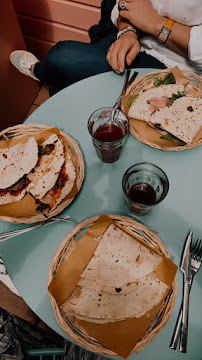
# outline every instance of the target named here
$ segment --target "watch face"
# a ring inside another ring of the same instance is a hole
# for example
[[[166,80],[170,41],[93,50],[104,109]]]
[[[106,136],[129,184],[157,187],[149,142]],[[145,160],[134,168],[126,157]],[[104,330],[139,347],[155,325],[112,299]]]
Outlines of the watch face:
[[[168,38],[168,37],[171,32],[171,30],[165,27],[163,27],[160,32],[159,36],[158,37],[159,40],[165,42]]]

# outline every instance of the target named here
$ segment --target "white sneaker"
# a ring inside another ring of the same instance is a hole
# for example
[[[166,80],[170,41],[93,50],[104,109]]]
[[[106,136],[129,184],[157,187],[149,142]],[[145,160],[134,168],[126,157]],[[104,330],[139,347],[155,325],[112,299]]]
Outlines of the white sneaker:
[[[10,60],[13,65],[22,73],[25,75],[30,77],[38,81],[41,81],[37,78],[36,78],[31,69],[31,65],[32,65],[36,64],[39,60],[31,53],[23,50],[17,50],[13,52],[12,52],[10,56]]]

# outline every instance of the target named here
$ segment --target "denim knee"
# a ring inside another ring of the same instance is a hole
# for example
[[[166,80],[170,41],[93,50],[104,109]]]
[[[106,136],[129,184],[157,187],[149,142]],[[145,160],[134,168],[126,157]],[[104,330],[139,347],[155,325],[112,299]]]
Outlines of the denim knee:
[[[69,49],[68,48],[68,41],[60,41],[54,45],[50,50],[47,55],[45,61],[49,69],[53,71],[59,69],[64,66],[67,67]]]

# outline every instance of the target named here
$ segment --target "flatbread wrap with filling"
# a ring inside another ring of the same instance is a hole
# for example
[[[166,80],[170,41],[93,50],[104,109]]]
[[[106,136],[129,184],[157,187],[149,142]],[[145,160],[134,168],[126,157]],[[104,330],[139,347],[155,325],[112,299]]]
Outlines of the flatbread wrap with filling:
[[[33,169],[36,165],[38,160],[38,146],[36,141],[34,137],[30,137],[26,143],[19,143],[13,146],[1,149],[0,150],[0,174],[1,172],[0,181],[0,205],[3,205],[16,202],[20,200],[25,196],[29,182],[27,176]]]

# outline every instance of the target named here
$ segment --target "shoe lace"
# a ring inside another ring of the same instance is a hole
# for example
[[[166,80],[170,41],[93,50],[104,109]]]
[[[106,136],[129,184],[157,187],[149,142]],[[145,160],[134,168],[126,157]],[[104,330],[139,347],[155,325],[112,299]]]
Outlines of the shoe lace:
[[[29,64],[28,57],[26,54],[23,58],[23,59],[20,60],[20,65],[23,69],[28,70],[32,71],[31,70],[31,65]]]

